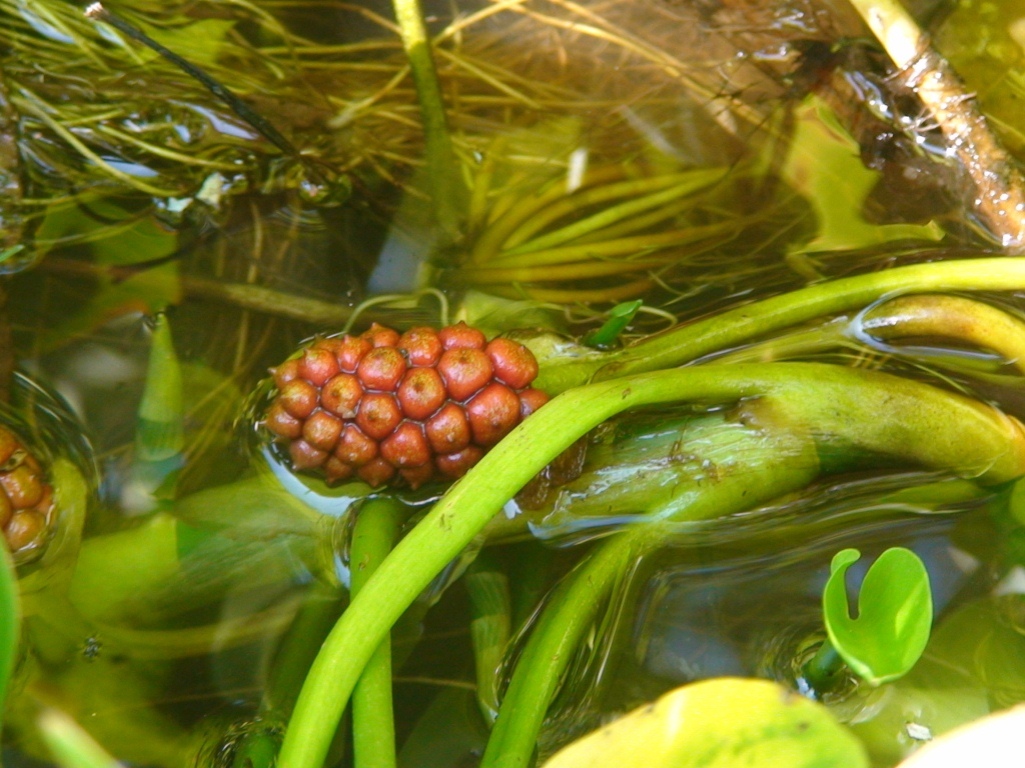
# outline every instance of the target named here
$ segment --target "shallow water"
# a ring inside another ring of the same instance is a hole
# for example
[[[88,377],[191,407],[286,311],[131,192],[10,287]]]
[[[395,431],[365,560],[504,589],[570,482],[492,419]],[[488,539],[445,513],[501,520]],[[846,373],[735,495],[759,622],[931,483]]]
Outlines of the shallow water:
[[[166,11],[175,23],[197,22],[195,38],[226,46],[221,20],[247,45],[204,54],[170,23],[163,33],[285,130],[306,158],[281,157],[221,104],[163,62],[133,63],[131,83],[89,67],[45,82],[9,61],[10,81],[56,101],[61,86],[83,79],[69,97],[68,132],[107,158],[114,175],[91,168],[46,121],[11,102],[21,122],[22,197],[32,215],[21,229],[35,265],[6,282],[18,368],[67,400],[88,439],[99,471],[77,567],[69,562],[28,604],[26,648],[5,733],[4,761],[13,766],[46,759],[31,726],[39,704],[65,709],[125,762],[149,765],[230,764],[230,745],[264,729],[275,741],[314,652],[347,600],[353,502],[371,492],[365,485],[296,480],[257,439],[258,383],[304,339],[377,320],[401,328],[468,317],[492,333],[537,325],[577,336],[595,328],[618,299],[642,297],[647,307],[626,330],[629,339],[827,278],[993,249],[993,238],[967,204],[968,182],[932,157],[939,137],[900,89],[890,87],[877,55],[852,46],[827,57],[821,48],[858,30],[855,18],[830,6],[651,3],[525,3],[499,13],[487,2],[432,9],[431,28],[443,34],[439,64],[461,178],[472,180],[456,238],[434,225],[414,92],[394,37],[377,19],[388,5],[258,4],[268,14]],[[851,545],[870,559],[888,546],[907,545],[930,569],[939,639],[926,658],[937,668],[1017,626],[1021,527],[1006,488],[976,489],[887,460],[860,467],[727,519],[681,526],[668,543],[639,558],[571,668],[540,739],[542,756],[618,713],[685,682],[720,675],[761,675],[801,688],[799,661],[822,636],[820,594],[833,553]],[[616,469],[495,531],[487,551],[512,584],[511,649],[494,673],[500,690],[546,595],[598,543],[637,518],[668,459],[652,447],[651,466],[622,474],[629,440],[638,455],[665,438],[665,411],[620,419],[616,439],[597,433],[585,473]],[[405,766],[473,765],[487,730],[473,697],[472,605],[461,578],[480,548],[475,545],[435,581],[394,630],[397,729]],[[736,361],[795,359],[858,365],[942,384],[1025,416],[1019,377],[996,356],[967,354],[934,338],[890,346],[866,337],[856,313],[728,351]],[[579,262],[562,277],[557,264],[512,261],[532,238],[553,237],[539,252],[579,242],[560,228],[590,221],[611,208],[693,182],[697,190],[659,204],[647,226],[626,216],[581,236],[580,245],[710,226],[709,237]],[[964,696],[937,714],[938,727],[1025,699],[1009,639],[1006,651],[957,668]],[[140,401],[157,380],[150,358],[157,312],[165,309],[182,382],[176,396],[161,395],[160,417],[183,428],[183,441],[157,458],[141,437]],[[878,764],[893,764],[910,745],[904,722],[865,692],[844,690],[825,700],[845,722],[856,722]],[[70,38],[26,5],[4,7],[8,36],[26,24],[59,52]],[[323,166],[356,180],[348,203],[311,201],[303,191]],[[544,187],[566,191],[522,221],[488,254],[488,232]],[[608,200],[570,198],[589,172],[648,185]],[[181,167],[136,143],[117,142],[112,129],[224,166]],[[445,490],[398,490],[413,524]],[[937,699],[927,667],[894,695]],[[362,299],[430,287],[438,291],[356,310]],[[867,112],[844,102],[843,79],[871,92]],[[953,40],[942,4],[928,4],[938,41]],[[488,274],[489,260],[534,271],[507,279]],[[597,270],[621,255],[645,264],[609,275]],[[178,190],[155,196],[116,175]],[[1000,295],[992,302],[1020,317],[1020,300]],[[70,578],[70,606],[48,600]],[[569,199],[569,207],[542,227],[533,222]],[[723,169],[714,184],[694,180],[707,169]],[[685,417],[730,418],[720,407]],[[146,97],[161,82],[170,95]]]

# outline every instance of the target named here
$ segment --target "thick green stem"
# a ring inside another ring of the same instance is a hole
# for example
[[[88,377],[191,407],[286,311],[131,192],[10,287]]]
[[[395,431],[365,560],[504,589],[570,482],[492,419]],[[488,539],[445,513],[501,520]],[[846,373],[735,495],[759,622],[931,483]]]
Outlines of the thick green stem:
[[[356,768],[393,768],[396,764],[395,733],[392,692],[391,644],[387,634],[374,651],[353,691],[353,724],[354,764]],[[352,595],[356,596],[363,588],[391,550],[397,538],[400,524],[406,508],[390,497],[380,497],[368,501],[360,508],[352,537],[350,567]]]
[[[412,72],[422,115],[425,143],[426,162],[431,194],[438,222],[443,232],[453,239],[458,234],[460,201],[465,195],[458,173],[435,64],[419,0],[392,0],[403,44]]]
[[[535,385],[550,393],[558,393],[593,379],[599,381],[683,364],[715,351],[729,348],[793,325],[825,315],[863,307],[888,294],[965,290],[1025,290],[1025,259],[1002,257],[920,264],[823,283],[734,309],[645,339],[637,344],[598,359],[554,361],[544,366]]]
[[[825,405],[834,422],[856,424],[855,418],[870,419],[866,450],[887,449],[891,455],[915,455],[927,466],[966,468],[996,482],[1025,473],[1025,438],[1020,424],[981,404],[889,375],[823,365],[791,364],[716,366],[657,372],[580,387],[560,395],[522,423],[449,490],[417,526],[406,535],[356,597],[326,639],[304,685],[290,723],[279,759],[280,768],[320,768],[356,680],[380,641],[422,590],[479,534],[504,504],[547,464],[585,433],[610,417],[629,408],[677,401],[726,402],[787,390],[795,402],[810,400]],[[855,414],[834,413],[835,403],[848,401],[853,394],[864,397]],[[930,431],[946,425],[945,432],[957,431],[957,438],[939,439]]]
[[[997,352],[1007,361],[1017,366],[1020,372],[1025,373],[1025,322],[991,305],[957,296],[924,295],[901,297],[884,303],[864,315],[859,329],[883,340],[893,340],[905,337],[937,337],[954,340]]]
[[[680,438],[687,451],[698,450],[693,459],[695,477],[685,477],[687,469],[681,469],[680,495],[690,502],[680,506],[674,497],[664,507],[669,514],[653,523],[635,525],[601,545],[561,586],[549,602],[518,661],[480,768],[511,768],[529,765],[547,709],[580,645],[617,584],[629,578],[637,559],[673,533],[675,522],[710,518],[737,512],[808,484],[819,472],[811,436],[803,431],[749,429],[742,434],[698,423],[694,437],[685,431]],[[692,493],[682,489],[691,484]],[[691,449],[694,442],[702,448]]]

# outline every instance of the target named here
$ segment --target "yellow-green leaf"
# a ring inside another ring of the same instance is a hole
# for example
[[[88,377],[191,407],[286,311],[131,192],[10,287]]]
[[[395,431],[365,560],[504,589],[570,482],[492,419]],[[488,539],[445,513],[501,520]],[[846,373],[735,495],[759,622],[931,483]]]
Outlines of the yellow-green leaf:
[[[862,744],[822,706],[767,680],[720,678],[687,685],[677,689],[569,745],[546,762],[544,768],[862,768],[869,764]]]

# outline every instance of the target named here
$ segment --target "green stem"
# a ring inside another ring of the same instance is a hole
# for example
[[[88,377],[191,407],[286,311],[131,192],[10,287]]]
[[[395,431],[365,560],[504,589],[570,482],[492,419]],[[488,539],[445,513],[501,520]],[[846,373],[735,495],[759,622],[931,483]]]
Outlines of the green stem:
[[[386,634],[368,661],[353,691],[353,724],[354,764],[356,768],[393,768],[396,764],[395,731],[392,695],[392,675],[391,642]],[[398,536],[399,528],[405,512],[404,506],[390,497],[380,497],[366,501],[359,510],[352,537],[350,562],[351,590],[354,598],[361,591],[391,550]]]
[[[21,612],[18,588],[17,574],[6,541],[0,541],[0,714],[4,711],[6,696],[17,657],[21,626]]]
[[[827,636],[812,658],[803,666],[802,673],[810,686],[819,695],[832,689],[835,684],[838,674],[844,666],[844,662]]]
[[[738,308],[648,338],[634,345],[595,360],[552,362],[545,365],[534,385],[552,394],[583,384],[592,378],[599,381],[617,378],[640,372],[681,365],[718,350],[730,348],[775,331],[825,315],[862,307],[888,294],[964,290],[1022,290],[1025,286],[1025,258],[1000,257],[919,264],[822,283]]]
[[[719,481],[712,483],[696,478],[696,494],[683,494],[692,501],[680,507],[673,499],[665,508],[670,513],[650,524],[634,525],[602,544],[555,593],[532,632],[511,679],[480,768],[510,768],[528,766],[549,705],[586,634],[617,585],[628,579],[638,558],[675,533],[675,522],[711,518],[740,511],[806,485],[819,472],[810,435],[781,429],[769,439],[754,428],[741,437],[713,428],[705,437],[691,440],[685,432],[680,438],[683,445],[701,444],[693,464],[715,466]]]
[[[890,456],[919,451],[926,466],[967,467],[996,482],[1025,473],[1025,439],[1020,424],[981,404],[918,383],[883,374],[807,363],[716,366],[656,372],[583,386],[555,398],[509,434],[439,500],[421,522],[402,539],[344,613],[324,643],[299,696],[280,754],[280,768],[320,768],[358,675],[392,625],[438,573],[464,549],[527,481],[581,436],[615,414],[634,407],[678,401],[729,402],[783,390],[792,392],[791,400],[821,402],[834,422],[864,425],[855,418],[870,418],[868,449],[890,445]],[[904,426],[911,412],[926,426],[957,424],[957,439],[938,439],[926,429],[915,431]],[[836,413],[835,405],[867,390],[882,393],[873,398],[865,397],[854,414]]]
[[[458,234],[460,201],[466,191],[461,188],[437,72],[419,0],[393,0],[393,6],[405,51],[410,64],[420,106],[424,131],[427,170],[435,212],[440,228],[452,239]]]
[[[1025,374],[1025,322],[991,305],[958,296],[924,295],[901,297],[887,302],[864,314],[860,329],[882,340],[894,340],[903,337],[941,337],[995,351]]]

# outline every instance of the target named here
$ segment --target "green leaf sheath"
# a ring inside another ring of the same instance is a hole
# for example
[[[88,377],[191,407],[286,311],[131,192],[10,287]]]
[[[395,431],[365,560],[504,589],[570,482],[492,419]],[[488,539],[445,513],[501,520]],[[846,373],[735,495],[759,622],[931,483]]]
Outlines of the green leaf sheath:
[[[509,578],[501,560],[486,548],[477,557],[467,570],[464,581],[470,600],[473,617],[470,626],[470,634],[474,652],[478,704],[486,722],[493,722],[498,710],[499,692],[499,672],[511,634],[512,618],[512,607],[509,584]]]
[[[353,735],[355,768],[392,768],[396,765],[395,734],[392,693],[391,643],[387,633],[367,663],[353,692]],[[359,509],[351,543],[350,574],[352,595],[357,595],[387,556],[396,540],[405,508],[399,503],[387,496],[368,500]]]
[[[863,307],[889,294],[963,290],[1021,290],[1025,285],[1025,258],[999,257],[920,264],[822,283],[738,308],[649,337],[632,346],[596,359],[555,361],[544,366],[534,385],[552,394],[583,384],[592,378],[599,381],[684,364],[700,357],[821,316]]]
[[[867,450],[889,450],[892,456],[907,456],[928,466],[967,467],[987,481],[997,482],[1019,476],[1025,471],[1025,436],[1018,422],[975,402],[924,385],[884,374],[806,363],[716,366],[656,372],[582,386],[557,397],[520,425],[448,491],[423,520],[405,536],[357,596],[326,639],[302,689],[285,738],[279,763],[282,768],[320,768],[358,675],[391,626],[439,572],[472,541],[498,511],[527,481],[583,434],[615,414],[634,407],[679,401],[730,402],[761,395],[787,393],[790,412],[802,416],[799,402],[807,407],[796,429],[806,429],[806,417],[829,415],[833,424],[857,435],[863,429],[868,432]],[[839,411],[852,400],[870,423],[859,423]],[[1019,280],[1025,279],[1025,262],[1017,262],[1021,271]],[[885,425],[888,419],[898,419],[899,425]],[[927,427],[915,430],[919,418]]]

